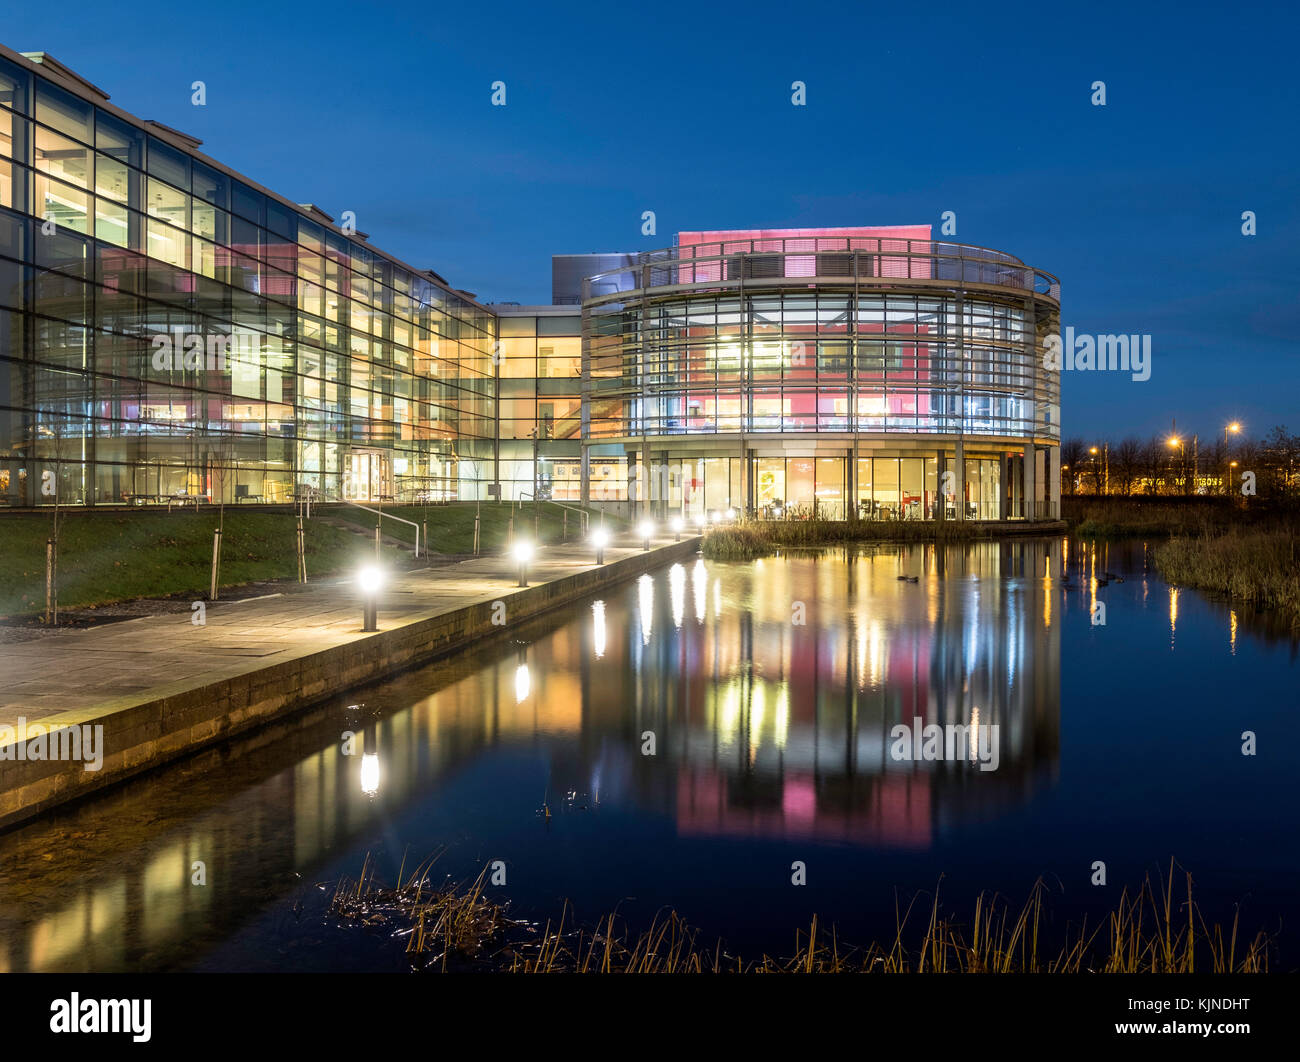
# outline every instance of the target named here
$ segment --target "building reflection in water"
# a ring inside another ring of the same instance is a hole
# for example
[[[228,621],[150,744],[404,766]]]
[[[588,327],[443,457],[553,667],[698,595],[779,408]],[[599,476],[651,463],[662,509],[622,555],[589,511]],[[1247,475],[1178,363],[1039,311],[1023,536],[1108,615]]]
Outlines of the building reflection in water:
[[[791,838],[917,848],[931,845],[937,834],[1026,798],[1056,767],[1059,734],[1060,630],[1051,605],[1062,589],[1051,573],[1067,569],[1060,539],[946,546],[880,547],[767,558],[756,564],[681,563],[522,629],[512,637],[347,698],[292,726],[272,741],[266,734],[104,794],[103,798],[0,838],[0,970],[153,968],[182,965],[327,868],[351,863],[382,840],[434,844],[435,838],[387,836],[394,821],[418,822],[421,808],[439,803],[455,775],[512,746],[541,752],[555,793],[577,790],[593,808],[617,804],[622,815],[671,816],[680,835]],[[970,755],[947,761],[896,762],[890,755],[891,727],[920,724],[997,726],[998,767],[988,772]],[[192,884],[196,861],[206,865],[207,886]],[[642,755],[645,732],[655,734],[656,756]],[[349,756],[338,736],[354,733]]]
[[[1054,547],[1046,543],[980,544],[961,549],[863,552],[764,561],[762,576],[728,573],[724,596],[737,601],[713,619],[665,639],[655,667],[638,667],[636,704],[655,704],[658,713],[639,724],[661,730],[674,772],[674,811],[682,833],[778,836],[924,847],[944,825],[988,813],[1007,800],[1022,800],[1036,779],[1054,769],[1058,741],[1060,634],[1049,618],[1054,587],[1029,578],[1050,562]],[[922,724],[998,727],[999,765],[995,772],[982,771],[968,757],[956,762],[896,761],[891,755],[891,729]]]

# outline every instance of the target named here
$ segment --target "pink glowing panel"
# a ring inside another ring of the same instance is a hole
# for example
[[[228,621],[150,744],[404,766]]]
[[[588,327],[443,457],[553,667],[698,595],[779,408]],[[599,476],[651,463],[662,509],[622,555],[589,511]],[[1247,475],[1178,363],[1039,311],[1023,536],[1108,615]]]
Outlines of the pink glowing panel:
[[[807,249],[811,251],[843,248],[845,239],[930,240],[931,226],[927,225],[829,227],[778,229],[711,230],[677,233],[677,246],[691,246],[708,243],[731,243],[754,241],[775,241],[767,247],[759,246],[755,250],[778,249],[779,241],[798,239],[833,241],[819,245],[811,241]]]
[[[811,277],[817,275],[817,255],[855,251],[872,256],[872,272],[879,277],[927,278],[932,275],[927,243],[931,238],[931,225],[922,225],[827,227],[781,229],[708,230],[678,233],[676,242],[680,259],[705,258],[738,253],[785,252],[783,275],[787,277]],[[706,262],[694,267],[681,267],[680,283],[704,283],[723,279],[718,262]]]

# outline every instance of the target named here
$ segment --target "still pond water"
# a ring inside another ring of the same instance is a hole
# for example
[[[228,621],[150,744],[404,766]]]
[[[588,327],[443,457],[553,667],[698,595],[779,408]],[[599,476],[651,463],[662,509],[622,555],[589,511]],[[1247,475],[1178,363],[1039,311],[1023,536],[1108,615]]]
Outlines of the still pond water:
[[[464,881],[498,858],[507,864],[507,887],[490,891],[518,917],[552,919],[567,900],[581,923],[617,909],[634,929],[672,905],[711,943],[721,936],[734,954],[787,953],[814,913],[852,944],[893,938],[896,905],[940,887],[944,909],[969,916],[976,894],[999,892],[1019,905],[1040,875],[1050,886],[1051,933],[1103,915],[1123,887],[1167,869],[1171,856],[1193,874],[1206,920],[1229,922],[1240,904],[1243,930],[1274,933],[1277,969],[1300,967],[1300,805],[1295,796],[1299,720],[1296,641],[1260,620],[1158,579],[1142,542],[1096,545],[1058,538],[944,547],[895,545],[796,553],[749,563],[676,564],[396,680],[346,693],[307,716],[136,780],[0,838],[0,970],[404,970],[403,942],[385,932],[335,926],[325,916],[333,881],[357,874],[370,852],[381,880],[440,848],[439,870]],[[977,724],[980,742],[950,759],[926,760],[920,740],[895,743],[890,731],[916,724]],[[1106,862],[1108,886],[1089,884],[1096,860]],[[360,734],[355,756],[342,754],[342,732]],[[807,885],[791,885],[792,862],[806,864]],[[207,885],[190,884],[194,861],[206,863]],[[1244,730],[1257,734],[1257,755],[1242,755]],[[655,756],[643,755],[644,733],[654,733]],[[1105,604],[1105,625],[1093,624],[1095,602]]]

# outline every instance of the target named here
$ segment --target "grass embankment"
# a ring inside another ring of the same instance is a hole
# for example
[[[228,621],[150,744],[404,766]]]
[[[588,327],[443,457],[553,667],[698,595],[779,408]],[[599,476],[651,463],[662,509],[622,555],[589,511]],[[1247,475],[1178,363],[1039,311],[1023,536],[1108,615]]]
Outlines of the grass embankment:
[[[1173,584],[1222,594],[1234,601],[1258,608],[1276,611],[1287,618],[1293,628],[1300,628],[1300,540],[1294,529],[1192,537],[1176,537],[1155,547],[1153,560],[1164,579]]]
[[[842,521],[812,519],[808,520],[773,521],[754,520],[706,529],[702,547],[703,556],[716,560],[747,560],[768,555],[781,548],[818,546],[867,542],[958,542],[996,537],[995,531],[977,523],[957,521]]]
[[[58,600],[60,609],[102,605],[139,598],[187,595],[205,599],[210,586],[213,533],[219,521],[216,508],[198,511],[106,511],[64,510],[59,517]],[[228,588],[255,582],[296,579],[296,519],[293,511],[247,511],[226,507],[221,566],[221,587]],[[45,610],[46,542],[54,525],[52,512],[0,515],[0,618],[31,617]],[[304,521],[308,581],[349,570],[373,557],[373,539],[349,531],[349,525],[372,534],[376,517],[347,505],[313,508],[313,519]],[[386,510],[419,522],[428,521],[429,545],[433,553],[462,554],[473,552],[474,503]],[[512,507],[508,504],[485,503],[482,507],[481,552],[490,553],[505,549]],[[537,526],[542,543],[559,542],[564,526],[563,509],[542,504]],[[384,537],[413,544],[415,529],[387,518],[383,522]],[[381,552],[386,563],[402,566],[412,563],[411,553],[385,541]],[[533,536],[532,509],[526,504],[516,516],[515,533]],[[569,513],[568,531],[571,541],[579,535],[577,514]],[[622,525],[610,518],[606,525],[615,530]]]
[[[571,925],[567,907],[538,934],[531,925],[513,919],[484,893],[486,871],[467,887],[435,886],[428,881],[435,855],[392,888],[376,887],[368,856],[359,880],[339,883],[329,910],[342,921],[407,935],[407,953],[416,969],[482,968],[519,973],[972,973],[1259,973],[1269,969],[1269,939],[1263,934],[1239,941],[1236,917],[1229,929],[1207,924],[1192,899],[1191,875],[1175,896],[1173,866],[1167,881],[1146,879],[1136,891],[1123,890],[1114,910],[1095,928],[1084,924],[1050,944],[1045,938],[1048,891],[1040,879],[1019,911],[999,897],[977,899],[971,921],[944,914],[936,891],[929,909],[912,918],[914,903],[899,914],[894,939],[863,948],[848,946],[814,918],[808,931],[796,932],[792,955],[747,960],[726,952],[720,940],[711,949],[698,944],[698,934],[673,911],[657,914],[647,930],[630,936],[614,914],[587,928]]]
[[[480,547],[483,554],[505,550],[513,514],[515,534],[545,545],[559,543],[566,534],[569,542],[581,540],[580,515],[550,503],[523,502],[517,507],[510,503],[483,502],[480,509]],[[383,512],[422,525],[427,520],[431,552],[446,554],[468,554],[473,552],[475,502],[432,506],[383,506]],[[330,518],[345,521],[365,530],[373,530],[376,518],[373,514],[347,505],[325,506],[318,511]],[[383,529],[386,536],[414,545],[415,528],[395,520],[383,519]],[[612,533],[619,533],[625,522],[606,514],[605,525]],[[601,519],[600,511],[588,509],[591,527],[597,526]]]
[[[138,598],[190,594],[197,598],[208,596],[213,540],[219,517],[216,510],[164,512],[64,513],[59,517],[58,598],[60,608],[82,607]],[[291,513],[243,512],[226,509],[220,578],[223,588],[265,580],[296,578],[296,522]],[[0,616],[11,617],[38,614],[45,606],[46,541],[51,534],[52,516],[43,514],[7,514],[0,519]],[[348,531],[316,519],[304,522],[308,579],[352,567],[364,556],[373,557],[373,545]],[[384,547],[389,561],[401,556],[398,550]]]

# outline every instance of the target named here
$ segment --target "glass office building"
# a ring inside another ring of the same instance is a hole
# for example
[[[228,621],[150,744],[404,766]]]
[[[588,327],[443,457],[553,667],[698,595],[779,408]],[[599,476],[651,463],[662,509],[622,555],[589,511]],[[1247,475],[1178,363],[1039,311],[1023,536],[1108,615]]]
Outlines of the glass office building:
[[[764,514],[891,519],[1054,519],[1059,503],[1059,372],[1047,368],[1047,337],[1059,332],[1059,287],[1055,278],[999,251],[930,240],[928,225],[915,227],[683,233],[671,249],[639,256],[637,264],[589,279],[582,303],[588,448],[621,448],[629,463],[629,494],[652,511],[695,515],[731,508]]]
[[[0,50],[0,505],[148,505],[193,500],[280,504],[298,498],[398,502],[538,498],[696,515],[731,509],[770,514],[891,519],[1055,517],[1059,490],[1059,374],[1044,368],[1045,337],[1060,330],[1057,281],[1002,252],[930,240],[928,227],[682,233],[667,251],[555,257],[553,306],[485,305],[432,272],[404,264],[313,205],[293,203],[201,153],[197,139],[116,108],[104,93],[48,56]]]
[[[43,54],[29,59],[7,51],[0,54],[0,498],[10,505],[142,503],[186,497],[281,503],[308,491],[325,498],[472,499],[493,478],[496,315],[437,276],[400,263],[313,207],[293,204],[198,152],[199,141],[114,108],[104,94]]]

